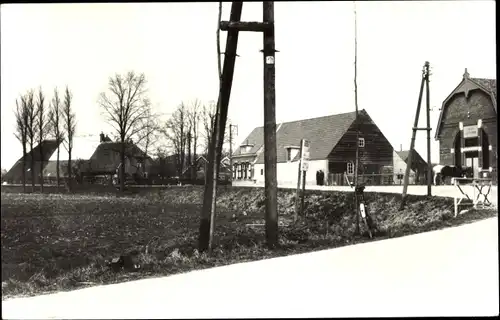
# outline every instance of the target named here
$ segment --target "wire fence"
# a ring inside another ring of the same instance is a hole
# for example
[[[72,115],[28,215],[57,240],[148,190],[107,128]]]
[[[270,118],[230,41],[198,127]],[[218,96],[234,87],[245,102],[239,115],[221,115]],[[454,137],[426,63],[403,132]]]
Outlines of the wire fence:
[[[383,174],[360,174],[358,177],[358,182],[373,186],[376,185],[402,185],[404,181],[404,176],[400,174],[387,173]],[[326,179],[325,184],[331,186],[347,186],[346,176],[344,173],[336,173],[334,174],[328,174],[328,178]],[[409,178],[409,184],[414,185],[423,185],[427,184],[427,180],[425,176],[418,176],[412,173]],[[350,173],[347,177],[352,184],[354,181],[354,175]]]

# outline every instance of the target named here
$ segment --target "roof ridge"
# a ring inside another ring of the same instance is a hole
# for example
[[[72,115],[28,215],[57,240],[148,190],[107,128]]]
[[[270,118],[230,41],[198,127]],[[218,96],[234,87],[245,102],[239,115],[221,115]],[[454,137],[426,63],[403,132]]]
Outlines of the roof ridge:
[[[282,122],[276,123],[280,125],[288,124],[292,123],[318,119],[331,117],[344,115],[354,113],[357,111],[351,111],[349,112],[345,112],[336,114],[332,114],[323,116],[309,118],[296,120],[289,121],[285,122]],[[265,126],[258,126],[260,127],[255,127],[254,130],[257,129],[263,128]],[[366,109],[361,109],[358,111],[363,111]]]
[[[496,81],[496,79],[492,78],[486,78],[474,77],[469,78],[474,80],[475,79],[485,80]]]

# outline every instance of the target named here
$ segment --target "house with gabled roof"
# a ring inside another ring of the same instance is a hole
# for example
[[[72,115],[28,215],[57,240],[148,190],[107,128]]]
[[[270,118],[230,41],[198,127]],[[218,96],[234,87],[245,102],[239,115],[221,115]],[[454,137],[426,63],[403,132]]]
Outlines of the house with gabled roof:
[[[415,150],[413,150],[412,165],[410,169],[409,184],[426,184],[427,178],[427,173],[428,167],[427,163],[419,153]],[[401,184],[405,173],[408,161],[408,156],[411,150],[401,150],[394,152],[393,167],[394,176],[393,181],[397,184]]]
[[[364,173],[379,174],[385,169],[392,168],[394,149],[365,110],[359,110],[359,121],[357,125],[355,112],[351,112],[303,120],[282,123],[277,125],[277,174],[278,184],[297,184],[300,143],[301,139],[306,139],[310,141],[310,152],[309,168],[306,175],[306,184],[316,184],[316,172],[323,171],[327,184],[344,184],[343,174],[353,175],[356,155],[356,142],[360,146],[359,151],[360,167]],[[232,156],[233,168],[233,183],[248,180],[260,183],[264,183],[264,136],[263,127],[256,127],[235,151]],[[360,132],[359,140],[357,140],[357,126]]]
[[[102,133],[98,136],[94,135],[87,135],[74,137],[73,142],[72,159],[73,163],[79,162],[81,166],[80,171],[87,175],[114,175],[120,163],[120,153],[121,143],[112,141],[108,136]],[[125,149],[126,173],[131,174],[137,172],[137,168],[142,166],[137,163],[143,163],[145,159],[150,159],[138,146],[130,142],[126,142]],[[62,142],[59,150],[60,170],[60,176],[63,177],[67,176],[67,165],[69,158],[69,153]],[[44,175],[48,177],[55,176],[57,168],[56,164],[57,156],[56,150],[54,150],[47,165],[44,170]]]
[[[471,167],[475,177],[482,177],[486,176],[497,177],[497,98],[496,79],[471,78],[466,68],[464,74],[459,83],[443,102],[434,138],[439,141],[440,149],[439,161],[441,165],[451,165],[459,167]]]
[[[39,183],[40,171],[40,162],[44,163],[42,164],[44,169],[48,163],[51,156],[57,148],[57,141],[49,139],[42,141],[42,145],[41,143],[43,155],[40,155],[40,145],[36,145],[31,153],[29,149],[25,159],[26,163],[25,168],[26,178],[26,182],[30,182],[32,177],[31,168],[31,163],[34,162],[35,183]],[[23,157],[21,157],[4,176],[4,180],[10,183],[22,183],[23,161]]]

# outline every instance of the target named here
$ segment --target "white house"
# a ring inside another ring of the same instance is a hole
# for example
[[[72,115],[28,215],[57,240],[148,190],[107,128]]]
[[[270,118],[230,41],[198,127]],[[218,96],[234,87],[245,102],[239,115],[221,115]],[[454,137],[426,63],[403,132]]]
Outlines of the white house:
[[[355,112],[346,113],[283,123],[277,125],[277,179],[279,185],[295,185],[298,179],[299,153],[301,139],[306,139],[310,141],[310,159],[306,177],[306,184],[316,184],[316,173],[321,170],[324,174],[324,184],[342,184],[344,172],[351,176],[354,172],[354,167],[356,143],[360,146],[360,162],[366,170],[372,174],[378,174],[382,172],[382,168],[392,167],[394,150],[390,144],[364,109],[359,112],[359,128],[361,132],[360,139],[356,141],[357,135],[355,123]],[[233,154],[233,184],[253,182],[258,183],[263,183],[265,178],[264,171],[264,132],[263,127],[256,127]]]

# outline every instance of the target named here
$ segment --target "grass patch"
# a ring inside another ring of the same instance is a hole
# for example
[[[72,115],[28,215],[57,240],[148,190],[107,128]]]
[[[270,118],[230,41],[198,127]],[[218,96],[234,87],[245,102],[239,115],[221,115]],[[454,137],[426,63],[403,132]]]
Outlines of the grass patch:
[[[354,236],[355,228],[352,203],[352,193],[312,191],[306,191],[305,214],[296,224],[291,223],[295,199],[294,190],[280,189],[278,195],[280,218],[280,247],[272,251],[265,247],[264,228],[250,228],[245,225],[252,223],[263,223],[264,211],[264,190],[259,188],[241,188],[221,187],[218,191],[218,212],[214,236],[215,248],[211,255],[201,254],[196,249],[203,190],[202,185],[152,190],[142,189],[126,196],[86,194],[27,194],[1,193],[2,291],[4,297],[36,294],[171,274],[235,263],[343,246],[371,240],[364,236]],[[453,199],[408,195],[406,210],[399,211],[400,194],[366,194],[366,198],[369,210],[379,227],[376,240],[413,234],[462,224],[498,215],[496,208],[478,211],[472,210],[453,219]],[[115,273],[108,265],[108,261],[120,255],[128,256],[141,267],[135,272],[124,270]]]

